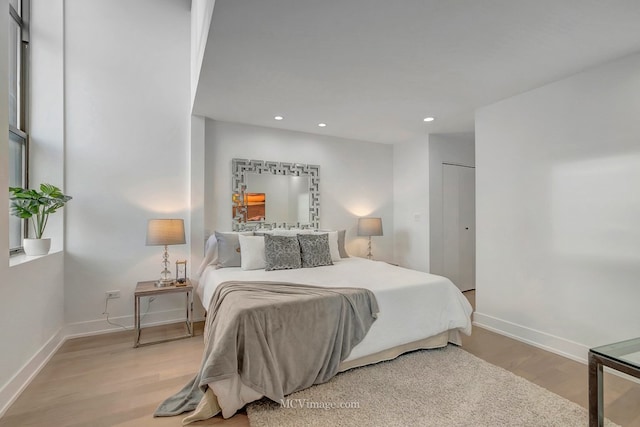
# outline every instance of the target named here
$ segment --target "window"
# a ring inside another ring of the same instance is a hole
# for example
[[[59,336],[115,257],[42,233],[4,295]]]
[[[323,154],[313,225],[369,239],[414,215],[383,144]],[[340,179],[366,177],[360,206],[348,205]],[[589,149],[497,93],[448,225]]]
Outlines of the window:
[[[28,29],[30,0],[10,0],[9,9],[10,18],[9,23],[10,28],[9,45],[9,186],[28,187],[28,150],[29,146],[28,123],[28,61],[29,57],[28,48],[29,36]],[[9,226],[9,233],[10,253],[19,252],[22,248],[22,239],[26,234],[26,222],[10,215]]]

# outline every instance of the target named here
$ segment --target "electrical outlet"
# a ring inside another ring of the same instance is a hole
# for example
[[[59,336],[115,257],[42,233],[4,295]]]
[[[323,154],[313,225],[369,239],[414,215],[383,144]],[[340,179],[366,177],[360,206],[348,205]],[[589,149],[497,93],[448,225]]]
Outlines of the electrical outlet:
[[[111,291],[107,291],[105,294],[107,299],[113,299],[120,298],[120,291],[118,290],[115,290]]]

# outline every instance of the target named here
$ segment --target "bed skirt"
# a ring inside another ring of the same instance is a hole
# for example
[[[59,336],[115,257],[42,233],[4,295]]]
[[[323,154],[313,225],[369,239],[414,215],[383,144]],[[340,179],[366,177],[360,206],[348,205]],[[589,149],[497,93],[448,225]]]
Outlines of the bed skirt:
[[[460,345],[459,331],[455,330],[446,331],[438,335],[387,349],[376,353],[355,359],[342,362],[339,366],[339,372],[343,372],[353,368],[360,367],[394,359],[403,354],[412,351],[424,349],[431,349],[444,347],[450,342]]]

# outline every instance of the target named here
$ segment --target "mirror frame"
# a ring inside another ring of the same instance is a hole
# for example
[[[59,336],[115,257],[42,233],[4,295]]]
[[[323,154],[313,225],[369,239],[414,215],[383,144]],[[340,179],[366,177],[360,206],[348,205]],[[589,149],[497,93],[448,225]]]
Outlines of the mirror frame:
[[[276,228],[319,228],[320,195],[319,186],[320,178],[319,174],[320,166],[314,165],[270,161],[239,159],[235,158],[232,161],[232,201],[234,194],[239,194],[239,201],[236,205],[236,214],[233,218],[232,231],[242,231],[263,228],[267,229]],[[309,177],[309,222],[292,224],[286,223],[278,223],[256,222],[248,223],[243,221],[246,208],[242,203],[247,187],[247,177],[248,173]]]

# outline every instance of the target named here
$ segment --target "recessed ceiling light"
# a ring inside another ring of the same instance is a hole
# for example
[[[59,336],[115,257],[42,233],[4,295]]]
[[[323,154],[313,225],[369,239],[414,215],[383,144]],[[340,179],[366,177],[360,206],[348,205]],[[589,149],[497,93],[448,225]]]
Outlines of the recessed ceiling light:
[[[321,127],[325,127],[328,126],[324,123],[319,123],[318,126]]]
[[[275,116],[274,119],[279,121],[282,120],[283,120],[283,116]]]
[[[435,118],[433,117],[426,117],[425,119],[424,117],[424,122],[431,122],[435,120]]]

